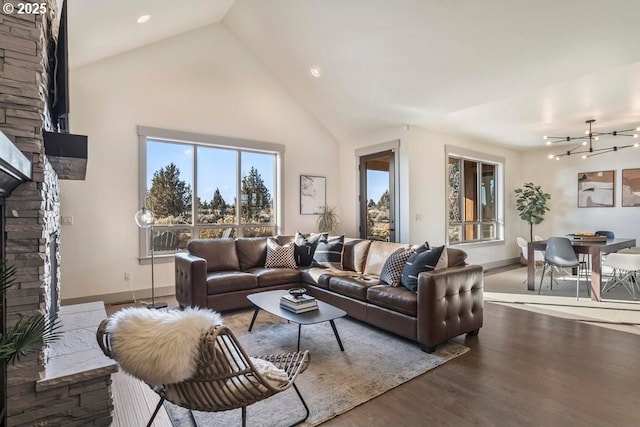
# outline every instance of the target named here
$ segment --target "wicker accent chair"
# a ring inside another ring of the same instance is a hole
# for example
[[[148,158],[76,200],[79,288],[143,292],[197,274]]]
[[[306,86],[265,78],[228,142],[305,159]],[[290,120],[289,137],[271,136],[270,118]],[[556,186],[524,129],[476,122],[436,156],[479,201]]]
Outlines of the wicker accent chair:
[[[288,379],[285,383],[275,384],[260,373],[231,330],[222,324],[209,329],[201,338],[196,373],[190,378],[181,382],[170,384],[147,384],[161,397],[147,425],[151,426],[160,408],[165,400],[190,410],[210,412],[224,411],[241,408],[242,426],[246,426],[246,407],[250,405],[293,387],[305,409],[305,416],[291,425],[303,423],[309,417],[309,408],[294,382],[298,375],[307,368],[309,361],[309,351],[275,355],[262,355],[256,357],[268,361],[286,372]],[[108,319],[104,319],[99,326],[96,333],[99,346],[107,357],[118,361],[111,348],[111,335],[107,330]]]

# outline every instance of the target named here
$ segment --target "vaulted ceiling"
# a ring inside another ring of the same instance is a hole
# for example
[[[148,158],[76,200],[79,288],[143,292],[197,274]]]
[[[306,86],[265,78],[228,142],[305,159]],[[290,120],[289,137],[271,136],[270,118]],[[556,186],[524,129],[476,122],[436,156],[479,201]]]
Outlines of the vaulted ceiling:
[[[297,100],[340,141],[361,139],[378,131],[409,124],[464,135],[516,148],[543,147],[542,135],[581,135],[587,119],[597,119],[593,129],[603,131],[640,126],[640,1],[626,0],[480,0],[181,0],[68,0],[69,11],[71,67],[79,66],[212,23],[221,22],[247,46]],[[141,14],[151,14],[151,20],[142,26],[135,22]],[[321,77],[310,76],[310,67],[319,67]]]

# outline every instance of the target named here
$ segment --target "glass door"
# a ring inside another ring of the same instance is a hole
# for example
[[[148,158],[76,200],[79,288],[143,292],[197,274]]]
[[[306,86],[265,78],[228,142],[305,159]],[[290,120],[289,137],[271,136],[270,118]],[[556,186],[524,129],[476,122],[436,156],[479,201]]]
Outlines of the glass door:
[[[393,149],[360,157],[360,237],[368,239],[395,242],[396,238],[395,229],[395,193],[394,189],[395,171],[395,157]]]

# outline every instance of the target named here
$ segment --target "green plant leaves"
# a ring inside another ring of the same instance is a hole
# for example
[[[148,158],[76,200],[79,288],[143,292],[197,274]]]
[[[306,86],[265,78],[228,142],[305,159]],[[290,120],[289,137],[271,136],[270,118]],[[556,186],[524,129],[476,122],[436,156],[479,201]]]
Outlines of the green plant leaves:
[[[14,326],[7,328],[5,333],[0,336],[0,364],[4,365],[14,362],[30,352],[39,350],[43,344],[47,344],[60,338],[61,333],[58,331],[61,325],[59,321],[49,322],[41,313],[33,316],[21,316]],[[16,271],[16,266],[8,266],[4,260],[0,260],[0,291],[4,293],[8,288],[12,286],[15,279]]]
[[[534,184],[530,182],[524,184],[523,187],[515,189],[516,197],[516,207],[519,213],[520,218],[530,224],[530,229],[531,239],[533,234],[532,230],[534,225],[540,224],[544,219],[546,212],[550,210],[547,206],[547,201],[551,198],[550,194],[543,192],[540,186]]]
[[[322,210],[322,212],[319,216],[317,220],[318,230],[320,232],[327,232],[333,234],[337,234],[339,225],[338,216],[336,212],[337,207],[332,207],[325,205]]]

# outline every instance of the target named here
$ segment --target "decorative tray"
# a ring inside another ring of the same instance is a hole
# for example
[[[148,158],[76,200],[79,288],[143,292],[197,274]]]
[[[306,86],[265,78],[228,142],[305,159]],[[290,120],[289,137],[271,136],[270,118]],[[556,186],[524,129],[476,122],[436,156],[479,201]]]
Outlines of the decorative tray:
[[[594,235],[585,235],[573,234],[575,235],[570,235],[570,238],[575,241],[594,242],[604,242],[608,241],[606,236]]]

